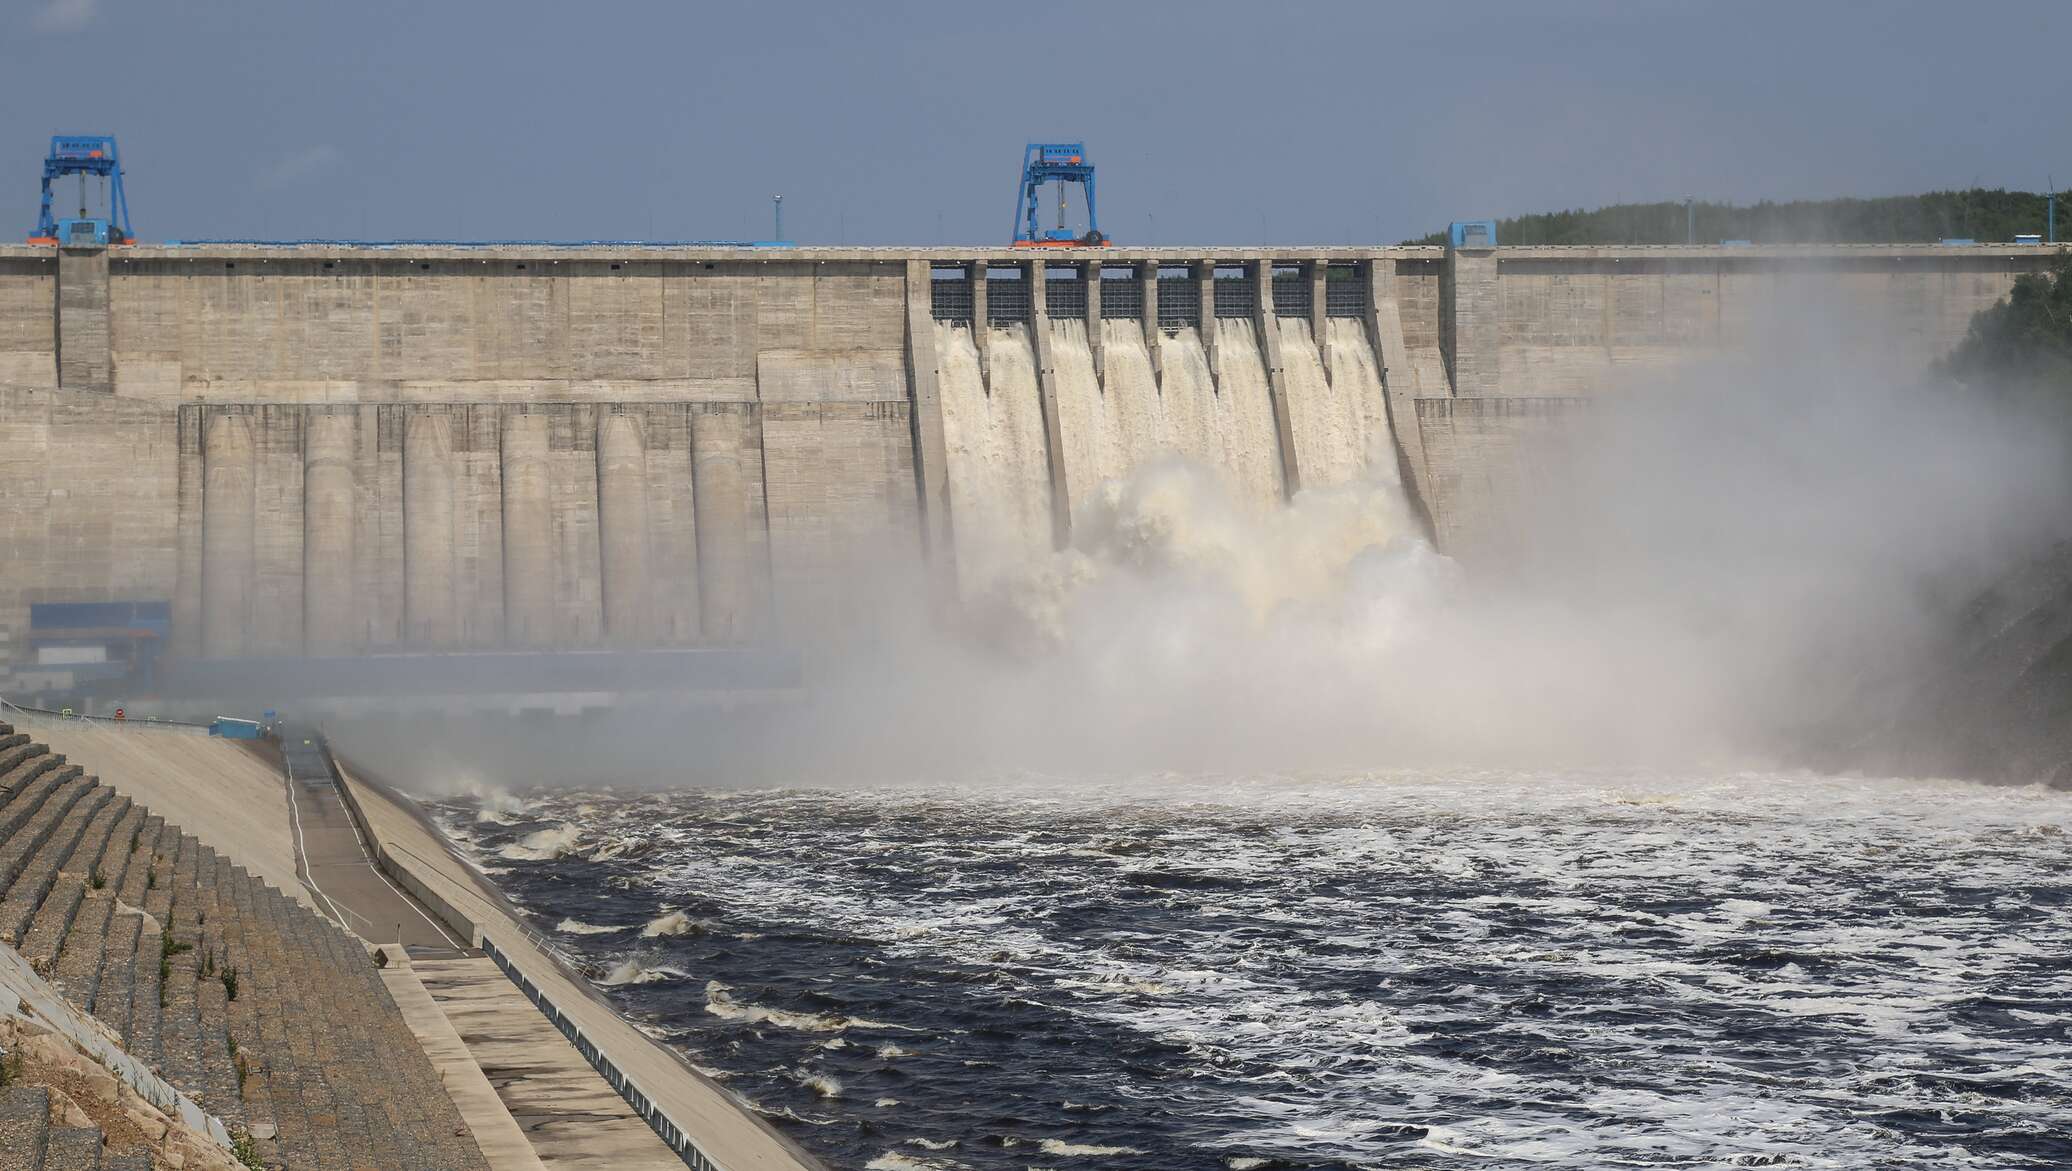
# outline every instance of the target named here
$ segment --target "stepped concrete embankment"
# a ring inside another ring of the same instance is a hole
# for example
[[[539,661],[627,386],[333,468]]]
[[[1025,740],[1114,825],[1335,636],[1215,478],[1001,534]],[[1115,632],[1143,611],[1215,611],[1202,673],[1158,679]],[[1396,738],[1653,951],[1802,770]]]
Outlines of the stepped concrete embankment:
[[[917,563],[953,570],[983,521],[953,506],[983,469],[945,428],[945,391],[964,391],[940,332],[971,352],[981,402],[1017,396],[1013,479],[1040,495],[1028,508],[1049,539],[1069,539],[1076,476],[1126,474],[1130,460],[1091,450],[1081,415],[1151,418],[1175,386],[1199,389],[1211,405],[1261,395],[1213,456],[1237,478],[1293,491],[1318,482],[1330,417],[1388,421],[1398,459],[1442,547],[1463,551],[1492,530],[1517,482],[1520,444],[1572,403],[1673,378],[1683,365],[1773,339],[1782,323],[1819,318],[1824,331],[1918,363],[1947,351],[1975,313],[2051,257],[2034,245],[1769,247],[1115,249],[1038,257],[1011,250],[260,246],[129,247],[97,251],[0,246],[0,496],[36,506],[0,511],[0,655],[33,690],[83,677],[70,652],[54,653],[63,603],[139,603],[167,663],[505,649],[686,648],[837,638],[858,623],[857,567]],[[1375,372],[1358,393],[1381,402],[1344,402],[1354,370]]]
[[[41,1027],[70,1023],[85,1041],[104,1040],[111,1063],[139,1071],[144,1092],[178,1093],[196,1131],[256,1135],[272,1166],[484,1167],[498,1171],[564,1167],[810,1171],[820,1166],[682,1060],[625,1022],[456,857],[400,796],[325,768],[307,776],[309,753],[268,754],[178,727],[112,724],[10,713],[31,723],[0,729],[0,983],[0,1006],[41,1005]],[[253,863],[279,871],[293,898],[250,870]],[[181,811],[176,823],[135,798],[147,795]],[[97,778],[80,762],[100,759],[112,766]],[[44,732],[77,754],[51,753]]]
[[[178,1113],[200,1133],[246,1137],[267,1166],[301,1168],[368,1166],[493,1171],[379,976],[364,943],[234,861],[241,852],[266,853],[290,836],[285,822],[267,832],[264,815],[240,819],[189,793],[185,809],[202,814],[191,832],[85,769],[102,744],[87,736],[78,760],[52,751],[28,733],[0,725],[0,984],[8,988],[7,1012],[25,1004],[39,1020],[92,1051],[105,1042],[108,1068],[129,1074],[133,1089],[173,1107],[159,1083],[179,1093]],[[204,757],[236,776],[243,749],[198,739],[191,753],[176,752],[194,772],[178,780],[236,795],[246,785],[207,777]],[[59,1165],[94,1165],[101,1140],[74,1133],[34,1135],[45,1159],[58,1138]],[[142,728],[104,731],[164,748],[182,733]],[[225,853],[202,841],[216,815],[239,848]],[[125,765],[118,769],[139,792],[154,786]],[[36,1103],[9,1101],[28,1127]]]

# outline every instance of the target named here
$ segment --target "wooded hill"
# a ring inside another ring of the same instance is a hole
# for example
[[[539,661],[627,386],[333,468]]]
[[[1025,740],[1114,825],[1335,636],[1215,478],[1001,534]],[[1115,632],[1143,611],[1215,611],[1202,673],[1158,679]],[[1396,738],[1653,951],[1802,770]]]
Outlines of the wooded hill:
[[[1903,196],[1764,202],[1746,205],[1699,202],[1693,205],[1696,243],[1713,245],[1723,240],[1745,240],[1757,243],[1903,243],[1959,238],[2006,243],[2019,234],[2046,233],[2046,196],[2038,193],[1981,188]],[[1578,209],[1499,220],[1498,239],[1502,245],[1677,244],[1686,243],[1686,207],[1680,202],[1613,205],[1591,210]],[[1409,243],[1445,244],[1443,230]],[[2072,200],[2060,199],[2060,221],[2072,212]],[[2072,224],[2059,223],[2059,240],[2063,240]]]

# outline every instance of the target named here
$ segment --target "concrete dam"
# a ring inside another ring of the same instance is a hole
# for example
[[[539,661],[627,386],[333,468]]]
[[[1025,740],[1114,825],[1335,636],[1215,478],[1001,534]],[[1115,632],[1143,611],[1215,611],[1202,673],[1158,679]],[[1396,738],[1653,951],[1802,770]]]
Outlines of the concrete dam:
[[[1436,248],[989,250],[213,245],[0,249],[0,651],[16,690],[55,687],[122,652],[110,631],[147,629],[171,662],[517,649],[555,650],[807,644],[869,603],[850,588],[859,564],[927,564],[939,587],[975,588],[1017,560],[1068,543],[1102,485],[1167,452],[1216,468],[1238,499],[1263,510],[1302,490],[1399,474],[1442,549],[1463,554],[1500,535],[1520,444],[1578,403],[1761,338],[1779,313],[1802,300],[1875,330],[1924,364],[1961,339],[1971,317],[2051,258],[2037,246]]]

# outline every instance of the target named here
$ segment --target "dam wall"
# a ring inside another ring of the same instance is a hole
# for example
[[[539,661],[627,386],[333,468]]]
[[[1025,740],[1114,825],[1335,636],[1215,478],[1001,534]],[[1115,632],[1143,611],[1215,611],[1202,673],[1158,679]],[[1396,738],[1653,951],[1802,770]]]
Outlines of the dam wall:
[[[1100,506],[1100,487],[1169,452],[1215,467],[1244,506],[1268,509],[1295,492],[1402,473],[1443,548],[1467,549],[1515,489],[1522,441],[1594,395],[1641,389],[1685,364],[1816,321],[1924,362],[1948,350],[1971,318],[2051,257],[2035,246],[1183,249],[1072,251],[619,247],[198,245],[70,249],[0,246],[0,657],[20,674],[68,667],[90,632],[36,615],[39,603],[143,603],[169,615],[156,654],[211,659],[460,650],[726,645],[839,637],[869,604],[857,573],[926,562],[939,583],[974,588],[1029,554],[1064,545]]]

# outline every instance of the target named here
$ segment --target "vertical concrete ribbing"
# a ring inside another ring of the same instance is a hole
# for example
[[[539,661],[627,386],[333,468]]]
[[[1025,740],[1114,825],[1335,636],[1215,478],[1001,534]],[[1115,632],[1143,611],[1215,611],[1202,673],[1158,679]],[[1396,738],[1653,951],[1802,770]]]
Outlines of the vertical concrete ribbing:
[[[316,412],[306,421],[304,462],[304,651],[311,656],[350,654],[354,647],[354,565],[355,489],[353,471],[356,422],[352,414]]]
[[[204,442],[205,494],[203,517],[203,624],[202,653],[209,658],[241,657],[246,651],[250,613],[249,596],[255,569],[254,523],[255,449],[249,419],[245,414],[224,412],[209,418]]]
[[[1309,311],[1311,334],[1323,359],[1322,372],[1328,385],[1332,377],[1332,364],[1329,359],[1328,338],[1328,261],[1321,257],[1305,263],[1305,274],[1310,294]]]
[[[1197,300],[1198,330],[1205,352],[1212,382],[1220,389],[1222,372],[1219,351],[1219,343],[1214,301],[1215,261],[1206,259],[1193,263]]]
[[[304,649],[305,605],[305,407],[285,405],[261,405],[252,417],[255,452],[254,584],[250,600],[251,628],[247,649],[248,654],[271,657],[297,655]]]
[[[110,328],[109,254],[106,248],[58,249],[57,328],[56,333],[58,381],[63,390],[107,393],[113,390],[112,351]]]
[[[1045,429],[1046,459],[1049,478],[1053,546],[1062,549],[1070,544],[1070,499],[1050,333],[1050,321],[1047,309],[1047,263],[1039,259],[1030,262],[1024,274],[1029,286],[1030,315],[1028,322],[1036,368],[1041,414]]]
[[[403,616],[402,562],[403,554],[402,455],[403,419],[409,408],[403,404],[361,405],[357,410],[360,428],[355,454],[357,516],[355,527],[355,580],[358,593],[356,608],[362,625],[355,642],[362,646],[392,646],[402,642]]]
[[[1104,340],[1102,326],[1102,263],[1098,259],[1089,261],[1081,268],[1085,291],[1085,312],[1086,333],[1096,380],[1105,390],[1104,373]]]
[[[454,551],[454,468],[451,418],[444,410],[415,410],[406,415],[403,464],[404,558],[404,641],[420,647],[446,647],[456,643]]]
[[[1302,480],[1296,446],[1278,327],[1272,300],[1272,261],[1257,258],[1250,263],[1254,292],[1253,323],[1266,373],[1282,474],[1283,498],[1291,498],[1301,490]],[[1322,340],[1320,335],[1316,340],[1321,352]]]
[[[912,260],[906,264],[906,340],[916,478],[925,552],[935,570],[950,574],[946,584],[954,591],[954,557],[950,522],[945,439],[939,381],[939,358],[933,321],[931,271],[926,260]]]
[[[1421,424],[1416,406],[1415,379],[1404,338],[1399,303],[1396,296],[1394,259],[1377,257],[1366,262],[1366,331],[1382,377],[1385,404],[1396,449],[1402,481],[1410,488],[1415,506],[1424,522],[1427,534],[1436,539],[1431,508],[1431,483]]]
[[[503,576],[506,644],[517,646],[543,646],[551,641],[554,628],[550,488],[548,465],[548,421],[546,416],[506,409],[501,422]]]
[[[1159,279],[1159,263],[1153,259],[1140,265],[1138,278],[1141,286],[1140,314],[1144,341],[1150,360],[1154,383],[1162,387],[1162,332],[1158,323]]]
[[[202,654],[203,606],[203,552],[204,494],[203,427],[206,420],[206,409],[199,406],[184,406],[177,413],[177,530],[176,577],[172,606],[171,652],[174,658],[196,658]]]
[[[646,409],[648,499],[651,578],[651,627],[656,641],[666,645],[688,645],[698,641],[699,613],[689,409],[684,403]]]
[[[978,354],[981,379],[990,392],[990,337],[988,291],[989,268],[986,261],[974,261],[968,270],[971,284],[973,318],[972,322],[973,338]]]
[[[704,637],[711,642],[741,642],[751,632],[750,593],[751,556],[748,513],[749,495],[744,453],[751,416],[748,407],[732,404],[703,404],[692,422],[694,496],[702,609],[701,626]]]
[[[1455,397],[1471,397],[1500,394],[1501,296],[1498,261],[1493,250],[1448,250],[1442,273],[1442,338]]]
[[[635,646],[650,637],[649,621],[651,581],[645,439],[637,416],[609,411],[600,416],[597,437],[598,483],[603,622],[607,640],[618,646]]]

